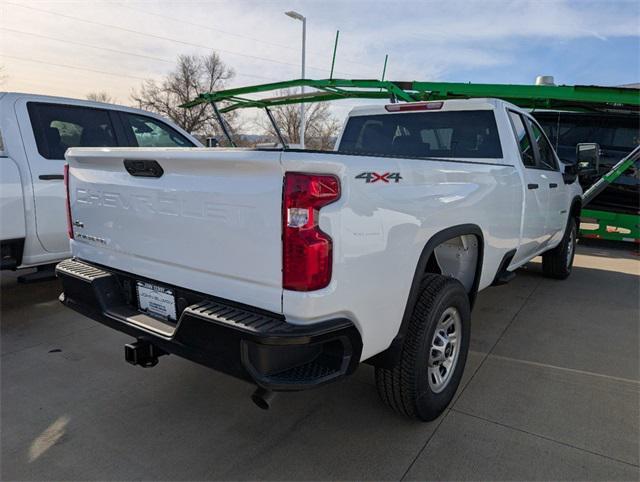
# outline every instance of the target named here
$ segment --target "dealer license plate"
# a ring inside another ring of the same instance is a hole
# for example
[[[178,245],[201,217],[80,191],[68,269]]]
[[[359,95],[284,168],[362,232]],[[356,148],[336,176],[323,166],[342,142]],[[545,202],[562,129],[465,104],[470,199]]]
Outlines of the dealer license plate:
[[[157,316],[164,319],[176,320],[176,313],[175,298],[173,290],[159,286],[144,282],[138,281],[137,286],[138,303],[140,310],[146,312],[151,315]]]

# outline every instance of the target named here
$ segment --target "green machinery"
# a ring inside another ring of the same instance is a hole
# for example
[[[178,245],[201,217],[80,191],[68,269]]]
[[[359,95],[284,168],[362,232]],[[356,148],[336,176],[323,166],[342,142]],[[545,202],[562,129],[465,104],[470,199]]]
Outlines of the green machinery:
[[[183,105],[188,108],[205,103],[212,105],[224,133],[233,146],[233,142],[221,114],[239,109],[250,108],[264,109],[272,122],[283,146],[287,146],[270,112],[270,108],[283,105],[352,99],[374,99],[409,102],[435,100],[478,98],[499,98],[523,108],[583,112],[611,112],[640,115],[640,90],[633,88],[592,86],[484,84],[437,82],[413,82],[355,79],[299,79],[203,93],[194,100]],[[582,229],[582,236],[614,240],[640,242],[640,215],[588,209],[589,202],[608,185],[617,179],[639,160],[639,150],[635,149],[600,178],[585,192],[583,218],[590,221],[590,229]],[[303,94],[278,95],[264,98],[254,98],[255,94],[285,91],[303,86],[314,90]]]
[[[631,214],[583,208],[581,214],[583,224],[581,235],[585,237],[622,241],[640,242],[640,216]],[[637,146],[634,150],[622,159],[605,174],[596,181],[584,192],[583,199],[584,206],[588,206],[595,197],[640,160],[640,146]],[[640,202],[640,199],[636,198],[636,202]]]

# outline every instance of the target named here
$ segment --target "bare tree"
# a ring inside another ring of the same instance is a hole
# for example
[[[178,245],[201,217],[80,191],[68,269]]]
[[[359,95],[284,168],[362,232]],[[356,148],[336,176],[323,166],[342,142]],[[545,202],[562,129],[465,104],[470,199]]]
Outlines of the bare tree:
[[[205,56],[191,55],[180,55],[175,69],[165,76],[163,80],[159,82],[152,80],[145,81],[138,91],[133,91],[132,100],[141,108],[152,111],[170,118],[188,132],[200,135],[204,137],[215,135],[219,136],[219,127],[212,109],[207,103],[188,109],[181,108],[180,105],[192,100],[202,93],[223,89],[227,81],[233,78],[234,74],[233,70],[224,63],[215,51]],[[234,116],[225,115],[225,119],[232,125]]]
[[[331,114],[328,103],[307,104],[305,111],[306,126],[305,133],[305,147],[320,150],[328,150],[333,148],[340,126],[339,120]],[[278,126],[286,141],[293,144],[300,143],[300,109],[298,103],[271,108],[272,114]],[[277,141],[277,135],[270,121],[264,115],[255,120],[264,133]],[[285,90],[279,94],[283,96],[290,95],[290,92]]]
[[[99,102],[110,103],[114,103],[116,102],[115,98],[105,91],[94,91],[96,92],[91,92],[86,95],[86,99]]]

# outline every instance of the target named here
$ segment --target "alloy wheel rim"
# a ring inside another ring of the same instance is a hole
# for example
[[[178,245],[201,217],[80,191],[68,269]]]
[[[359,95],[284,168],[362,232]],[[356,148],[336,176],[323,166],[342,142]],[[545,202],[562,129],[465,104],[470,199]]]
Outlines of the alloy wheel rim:
[[[455,307],[449,307],[442,314],[438,321],[430,347],[429,354],[427,374],[430,388],[434,393],[438,393],[444,390],[449,383],[455,370],[458,360],[460,352],[462,324],[460,313]]]

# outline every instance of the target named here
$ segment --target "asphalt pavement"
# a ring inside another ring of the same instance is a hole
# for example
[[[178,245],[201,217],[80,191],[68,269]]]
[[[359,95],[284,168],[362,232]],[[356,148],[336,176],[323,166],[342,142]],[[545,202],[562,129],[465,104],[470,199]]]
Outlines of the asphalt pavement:
[[[511,284],[482,291],[473,312],[471,350],[461,387],[452,406],[434,423],[418,423],[393,413],[378,400],[371,367],[363,364],[352,378],[317,390],[278,396],[271,410],[262,412],[250,400],[252,386],[174,356],[163,357],[154,369],[135,368],[124,361],[123,345],[132,339],[64,308],[56,299],[61,289],[57,281],[19,285],[15,273],[3,273],[0,306],[1,375],[0,480],[328,480],[364,479],[389,480],[639,480],[640,426],[640,259],[628,244],[579,246],[573,275],[565,282],[543,278],[537,261],[520,270]]]

